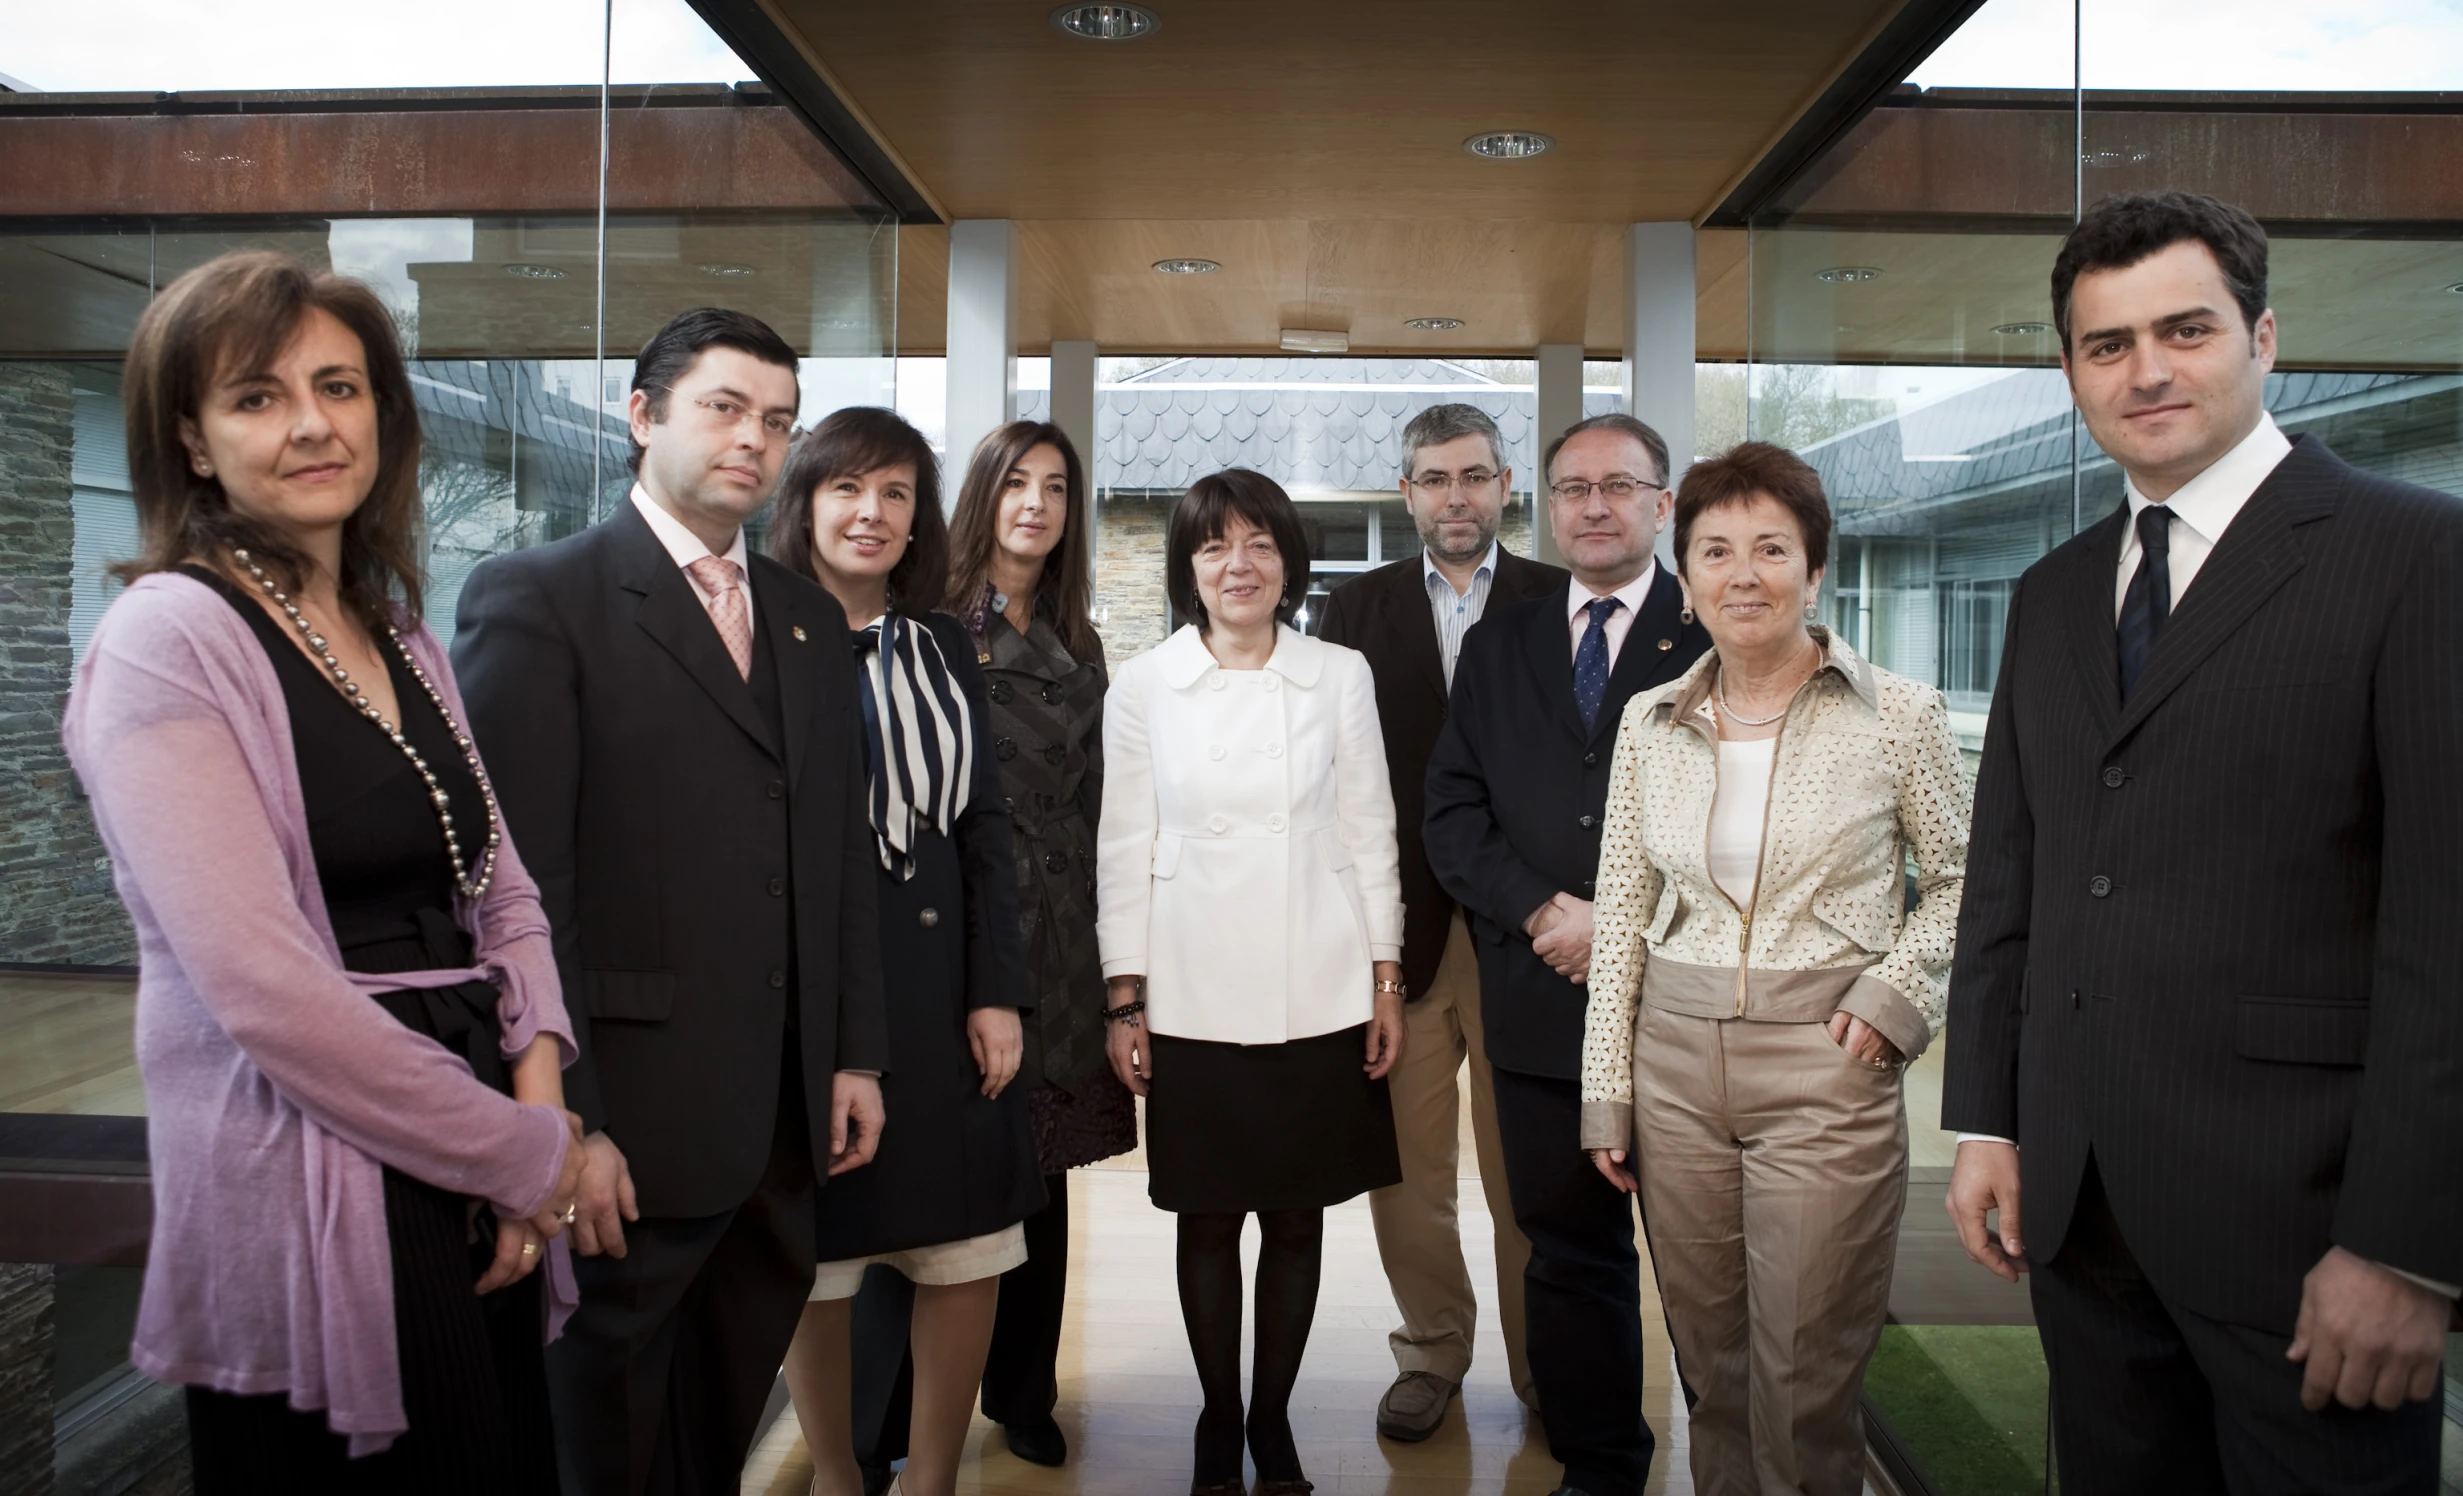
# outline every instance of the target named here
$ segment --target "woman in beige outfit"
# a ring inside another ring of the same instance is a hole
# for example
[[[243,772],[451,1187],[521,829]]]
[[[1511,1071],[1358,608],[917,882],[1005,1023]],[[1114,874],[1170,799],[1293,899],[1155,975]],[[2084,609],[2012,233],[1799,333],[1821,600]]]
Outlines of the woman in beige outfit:
[[[1783,448],[1749,442],[1688,472],[1674,507],[1678,576],[1716,647],[1683,677],[1627,704],[1619,731],[1599,873],[1583,1079],[1583,1144],[1613,1183],[1640,1193],[1678,1363],[1695,1393],[1690,1456],[1698,1492],[1853,1496],[1863,1489],[1858,1389],[1884,1319],[1905,1185],[1907,1139],[1899,1071],[1939,1027],[1962,880],[1971,799],[1939,692],[1877,669],[1811,620],[1827,554],[1830,513],[1814,470]],[[1904,869],[1912,853],[1918,901],[1908,910]]]

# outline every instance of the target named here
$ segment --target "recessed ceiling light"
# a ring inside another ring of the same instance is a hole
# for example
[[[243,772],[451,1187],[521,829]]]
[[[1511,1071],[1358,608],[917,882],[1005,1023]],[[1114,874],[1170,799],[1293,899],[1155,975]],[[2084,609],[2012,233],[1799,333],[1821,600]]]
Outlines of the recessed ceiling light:
[[[1996,325],[1992,330],[1997,335],[2012,337],[2031,336],[2041,335],[2052,331],[2050,324],[2032,321]]]
[[[1440,316],[1405,319],[1405,326],[1414,330],[1429,332],[1451,331],[1462,328],[1465,324],[1462,319]]]
[[[714,262],[696,265],[699,272],[709,276],[727,278],[752,276],[757,273],[756,268],[746,264],[727,262]]]
[[[1860,283],[1876,279],[1883,273],[1880,268],[1867,266],[1835,266],[1822,269],[1815,273],[1816,279],[1825,283],[1840,284]]]
[[[552,280],[566,278],[566,272],[558,267],[542,264],[517,262],[504,265],[505,274],[518,278],[538,280]]]
[[[1491,159],[1522,159],[1543,154],[1555,145],[1551,136],[1529,131],[1495,131],[1472,136],[1464,141],[1464,149],[1474,155]]]
[[[1220,263],[1209,259],[1191,257],[1187,258],[1169,258],[1153,262],[1152,270],[1167,275],[1199,275],[1213,273],[1221,269]]]
[[[1133,4],[1073,4],[1061,6],[1051,13],[1050,20],[1055,28],[1072,37],[1100,41],[1129,41],[1152,35],[1160,27],[1160,19],[1153,11]]]

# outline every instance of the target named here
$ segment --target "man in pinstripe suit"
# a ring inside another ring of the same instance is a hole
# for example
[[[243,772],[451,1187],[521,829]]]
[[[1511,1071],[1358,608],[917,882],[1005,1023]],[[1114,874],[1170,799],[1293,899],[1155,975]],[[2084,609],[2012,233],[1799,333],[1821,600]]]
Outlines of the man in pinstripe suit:
[[[2014,596],[1980,778],[1951,1002],[1944,1125],[1962,1131],[1948,1206],[1971,1256],[2008,1279],[2031,1270],[2064,1489],[2108,1493],[2434,1491],[2438,1482],[2439,1366],[2463,1261],[2463,502],[2349,468],[2312,435],[2287,442],[2262,407],[2277,331],[2266,301],[2266,236],[2248,214],[2203,196],[2166,192],[2099,203],[2064,242],[2052,279],[2065,371],[2090,432],[2128,476],[2127,504],[2029,569]]]

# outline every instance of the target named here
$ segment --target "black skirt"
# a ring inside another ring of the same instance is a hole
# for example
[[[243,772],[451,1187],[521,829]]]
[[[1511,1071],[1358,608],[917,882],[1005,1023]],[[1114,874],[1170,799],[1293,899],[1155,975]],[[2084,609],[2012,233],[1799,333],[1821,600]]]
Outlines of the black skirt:
[[[1387,1083],[1364,1075],[1365,1026],[1361,1025],[1282,1044],[1248,1046],[1151,1035],[1151,1070],[1145,1120],[1151,1201],[1162,1210],[1191,1213],[1227,1213],[1322,1208],[1400,1181],[1401,1172]]]

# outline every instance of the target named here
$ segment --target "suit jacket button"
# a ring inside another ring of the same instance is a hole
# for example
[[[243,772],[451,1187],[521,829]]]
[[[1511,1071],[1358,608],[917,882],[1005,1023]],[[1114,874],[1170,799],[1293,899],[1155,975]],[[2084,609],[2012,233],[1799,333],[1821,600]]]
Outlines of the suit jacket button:
[[[767,796],[773,800],[783,798],[785,790],[783,783],[776,781],[771,781],[766,787]]]
[[[1670,639],[1663,638],[1657,641],[1657,648],[1662,651],[1671,651],[1673,647],[1673,641]]]
[[[995,739],[994,748],[997,759],[1005,762],[1016,758],[1018,748],[1014,739],[1004,736]]]
[[[2103,783],[2107,788],[2118,789],[2125,783],[2127,776],[2123,770],[2117,766],[2109,766],[2103,773]]]
[[[2090,880],[2089,891],[2092,896],[2100,899],[2108,896],[2112,888],[2111,880],[2107,876],[2097,875]]]
[[[773,878],[769,880],[767,886],[770,896],[782,896],[785,890],[785,881],[781,878]]]
[[[1583,762],[1586,767],[1592,766],[1596,766],[1597,760],[1597,756],[1595,752],[1590,752],[1585,754]]]
[[[918,922],[920,926],[927,929],[936,927],[939,922],[940,918],[936,909],[927,906],[919,911]]]
[[[769,986],[774,989],[783,988],[786,984],[786,975],[783,970],[774,969],[769,973],[768,980]]]
[[[1592,893],[1594,885],[1592,879],[1583,879],[1580,885],[1583,892],[1586,896]]]
[[[1586,829],[1593,828],[1598,823],[1595,816],[1586,814],[1580,818],[1579,825]]]

